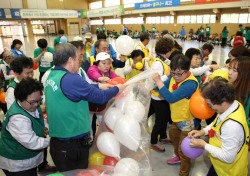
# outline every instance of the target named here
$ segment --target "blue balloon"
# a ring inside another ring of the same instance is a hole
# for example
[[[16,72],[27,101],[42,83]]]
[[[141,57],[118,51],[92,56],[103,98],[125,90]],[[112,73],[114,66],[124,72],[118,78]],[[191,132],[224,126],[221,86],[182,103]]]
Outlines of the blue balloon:
[[[200,148],[195,148],[190,146],[190,144],[191,138],[187,137],[185,137],[182,142],[181,145],[181,149],[184,155],[188,157],[193,159],[199,157],[201,155],[202,155],[204,149]]]
[[[60,43],[67,43],[67,37],[63,36],[60,38]]]

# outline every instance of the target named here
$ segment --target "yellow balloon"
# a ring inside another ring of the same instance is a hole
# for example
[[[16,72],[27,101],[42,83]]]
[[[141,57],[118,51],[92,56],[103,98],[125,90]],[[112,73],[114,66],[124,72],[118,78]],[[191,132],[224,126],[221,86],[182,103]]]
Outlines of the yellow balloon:
[[[100,152],[96,152],[92,154],[89,158],[89,165],[103,165],[103,160],[104,162],[105,155],[104,155]]]
[[[137,70],[141,70],[143,68],[143,64],[141,62],[137,62],[135,66]]]
[[[209,77],[211,81],[212,80],[216,77],[221,77],[227,80],[228,81],[229,80],[229,76],[227,71],[223,70],[218,70],[214,71]]]

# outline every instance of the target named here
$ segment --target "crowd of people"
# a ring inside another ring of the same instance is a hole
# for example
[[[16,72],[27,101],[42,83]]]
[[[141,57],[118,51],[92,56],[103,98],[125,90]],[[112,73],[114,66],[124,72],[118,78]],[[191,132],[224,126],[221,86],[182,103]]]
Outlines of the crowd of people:
[[[6,92],[5,103],[0,104],[5,116],[2,126],[0,145],[0,167],[6,175],[35,176],[38,172],[49,171],[58,171],[62,172],[77,169],[84,169],[88,168],[89,151],[95,138],[96,130],[96,120],[100,123],[102,122],[107,102],[115,96],[125,88],[123,84],[113,85],[107,84],[110,80],[116,77],[115,68],[123,68],[123,74],[127,80],[149,69],[158,71],[152,77],[155,83],[155,88],[151,90],[151,99],[148,117],[155,113],[155,122],[151,134],[150,146],[154,150],[161,153],[165,152],[165,143],[172,143],[174,150],[173,158],[167,158],[167,164],[180,164],[179,176],[188,176],[191,169],[191,159],[183,154],[180,144],[186,136],[192,138],[190,145],[193,147],[202,148],[206,150],[212,163],[208,173],[209,176],[220,175],[247,175],[248,169],[248,159],[250,95],[250,53],[243,40],[234,37],[233,48],[228,54],[229,59],[221,69],[217,63],[213,62],[209,55],[213,52],[214,47],[209,41],[200,48],[189,48],[184,54],[181,47],[172,35],[166,33],[156,40],[154,56],[148,48],[148,44],[157,31],[154,25],[152,29],[153,36],[142,26],[142,31],[139,36],[140,42],[134,46],[134,50],[127,56],[117,54],[110,43],[106,40],[105,27],[99,27],[96,42],[92,38],[92,33],[86,33],[84,39],[78,36],[69,42],[65,36],[63,30],[58,31],[59,36],[54,39],[54,47],[49,47],[46,39],[39,39],[33,57],[28,57],[21,49],[22,41],[14,39],[10,51],[6,49],[1,55],[0,67],[1,71],[1,91]],[[194,92],[200,89],[207,103],[216,113],[211,117],[207,127],[200,129],[200,124],[195,124],[195,118],[189,110],[189,101]],[[215,70],[222,70],[228,74],[228,80],[224,79],[224,75],[217,75],[213,80],[209,77]],[[54,163],[55,167],[49,165],[47,161],[47,146],[50,146],[50,154]],[[33,79],[33,69],[36,63],[39,70],[39,81]],[[200,33],[211,35],[211,29],[207,24],[205,29],[201,29]],[[186,31],[184,25],[180,31],[181,39],[185,40]],[[49,61],[45,56],[45,52],[53,54],[53,62]],[[49,134],[45,134],[46,119],[44,113],[47,113]],[[209,142],[197,137],[209,134]],[[127,34],[125,28],[122,34]],[[168,127],[169,137],[166,133]]]

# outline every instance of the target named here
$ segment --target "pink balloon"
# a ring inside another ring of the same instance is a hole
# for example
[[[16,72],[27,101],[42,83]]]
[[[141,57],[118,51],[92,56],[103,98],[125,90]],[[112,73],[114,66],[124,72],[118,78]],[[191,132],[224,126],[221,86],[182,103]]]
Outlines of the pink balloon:
[[[193,159],[199,157],[201,154],[202,156],[203,150],[202,148],[195,148],[190,146],[190,144],[191,138],[187,137],[185,137],[182,142],[181,145],[181,149],[184,155],[188,157]]]

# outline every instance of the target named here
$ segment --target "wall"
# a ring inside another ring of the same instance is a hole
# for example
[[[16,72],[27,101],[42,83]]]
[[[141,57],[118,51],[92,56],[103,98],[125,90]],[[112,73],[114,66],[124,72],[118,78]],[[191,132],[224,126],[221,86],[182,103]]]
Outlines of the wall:
[[[71,10],[88,9],[88,4],[87,0],[62,0],[64,1],[58,0],[47,0],[47,5],[48,9],[58,9]]]

